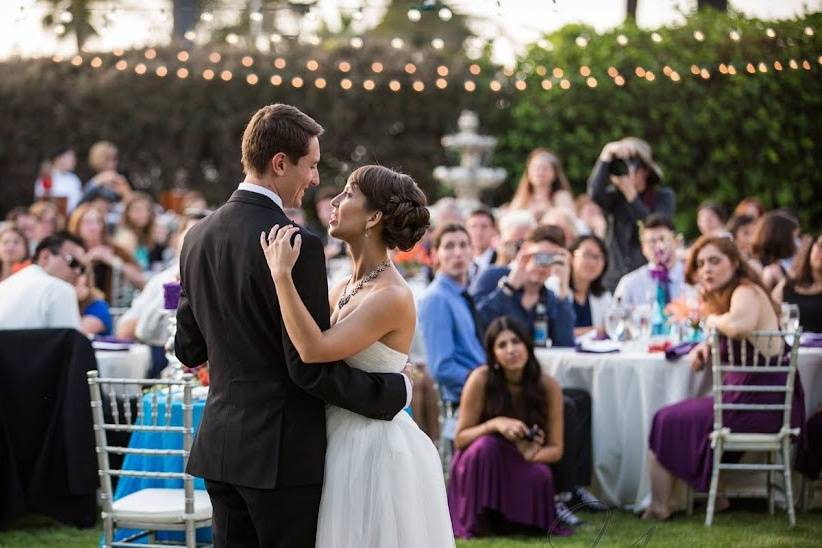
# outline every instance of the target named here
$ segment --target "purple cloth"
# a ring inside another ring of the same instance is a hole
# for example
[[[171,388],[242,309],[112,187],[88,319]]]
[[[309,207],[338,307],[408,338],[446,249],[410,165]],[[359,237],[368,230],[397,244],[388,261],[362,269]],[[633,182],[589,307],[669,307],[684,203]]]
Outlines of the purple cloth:
[[[818,411],[809,418],[804,428],[805,438],[805,443],[800,445],[797,452],[796,463],[796,469],[808,478],[814,480],[818,479],[822,470],[822,411]]]
[[[649,266],[649,273],[651,278],[661,284],[669,284],[670,282],[669,269],[664,265],[656,265],[654,266]]]
[[[654,416],[649,437],[649,446],[662,466],[700,492],[707,491],[711,475],[713,452],[710,446],[709,434],[713,431],[713,395],[701,398],[690,399],[661,408]],[[782,425],[782,411],[724,411],[723,426],[730,428],[733,432],[778,432]],[[723,403],[779,404],[784,401],[784,394],[763,392],[728,392],[723,395]],[[725,375],[725,383],[739,385],[774,385],[784,382],[785,373],[759,374],[732,372]],[[792,406],[791,427],[798,427],[804,423],[804,397],[800,379],[798,373],[795,377],[795,386]],[[756,350],[746,341],[747,355],[753,358]],[[740,356],[739,341],[734,341],[734,355]],[[720,348],[723,358],[727,357],[726,343]],[[728,460],[738,458],[738,454],[728,454]]]
[[[540,529],[561,536],[571,535],[570,531],[560,525],[557,519],[554,503],[554,484],[551,469],[545,464],[527,462],[513,444],[498,435],[483,435],[465,449],[456,451],[453,458],[448,484],[448,502],[455,537],[470,538],[477,535],[480,515],[487,509],[501,513],[509,522]]]
[[[691,341],[689,342],[685,342],[671,347],[665,351],[666,360],[671,361],[676,361],[681,358],[687,355],[698,343]]]
[[[164,294],[164,308],[167,310],[176,310],[178,307],[181,291],[181,285],[179,281],[174,281],[163,284]]]
[[[822,348],[822,333],[816,333],[809,332],[803,333],[800,337],[800,347],[817,348]]]

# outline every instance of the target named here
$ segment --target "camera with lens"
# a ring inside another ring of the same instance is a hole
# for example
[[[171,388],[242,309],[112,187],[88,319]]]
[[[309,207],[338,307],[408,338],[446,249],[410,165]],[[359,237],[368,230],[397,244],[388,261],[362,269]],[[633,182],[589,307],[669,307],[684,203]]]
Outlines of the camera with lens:
[[[535,266],[540,267],[546,267],[558,262],[559,258],[558,254],[546,252],[536,252],[533,258]]]
[[[630,157],[626,159],[620,158],[616,158],[611,161],[609,165],[609,174],[616,176],[624,176],[637,169],[642,166],[642,161],[637,157]]]

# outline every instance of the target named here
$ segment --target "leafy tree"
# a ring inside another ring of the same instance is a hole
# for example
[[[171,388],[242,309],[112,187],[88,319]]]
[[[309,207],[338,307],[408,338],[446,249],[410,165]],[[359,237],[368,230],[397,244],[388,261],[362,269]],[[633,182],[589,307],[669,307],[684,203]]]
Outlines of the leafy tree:
[[[95,6],[100,4],[99,0],[39,0],[49,6],[49,12],[42,18],[42,23],[45,28],[52,29],[62,24],[61,30],[57,35],[63,38],[69,35],[74,35],[78,52],[81,51],[88,38],[98,35],[98,32],[91,23],[92,15],[92,10]]]

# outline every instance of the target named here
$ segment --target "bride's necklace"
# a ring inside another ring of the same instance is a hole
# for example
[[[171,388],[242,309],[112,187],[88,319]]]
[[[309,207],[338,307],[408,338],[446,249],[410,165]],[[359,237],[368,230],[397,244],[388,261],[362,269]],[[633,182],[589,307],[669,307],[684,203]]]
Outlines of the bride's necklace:
[[[361,289],[365,283],[372,281],[378,277],[380,273],[384,271],[392,265],[390,259],[384,262],[379,264],[356,283],[350,293],[344,293],[338,302],[338,309],[342,309],[350,300]]]

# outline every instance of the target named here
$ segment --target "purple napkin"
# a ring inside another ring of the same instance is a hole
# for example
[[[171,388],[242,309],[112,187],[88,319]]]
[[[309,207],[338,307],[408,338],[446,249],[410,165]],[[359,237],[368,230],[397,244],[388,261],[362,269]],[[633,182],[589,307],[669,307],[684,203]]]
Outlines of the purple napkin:
[[[112,335],[96,335],[93,340],[95,342],[100,342],[120,344],[132,344],[134,341],[117,337]]]
[[[822,348],[822,333],[806,332],[808,333],[803,333],[800,337],[800,342],[799,346],[802,348]]]
[[[666,360],[671,361],[676,361],[689,353],[698,343],[691,341],[689,342],[684,342],[674,346],[665,351]]]
[[[176,310],[178,306],[181,292],[181,285],[179,281],[175,281],[163,284],[164,292],[164,309],[169,310]]]

